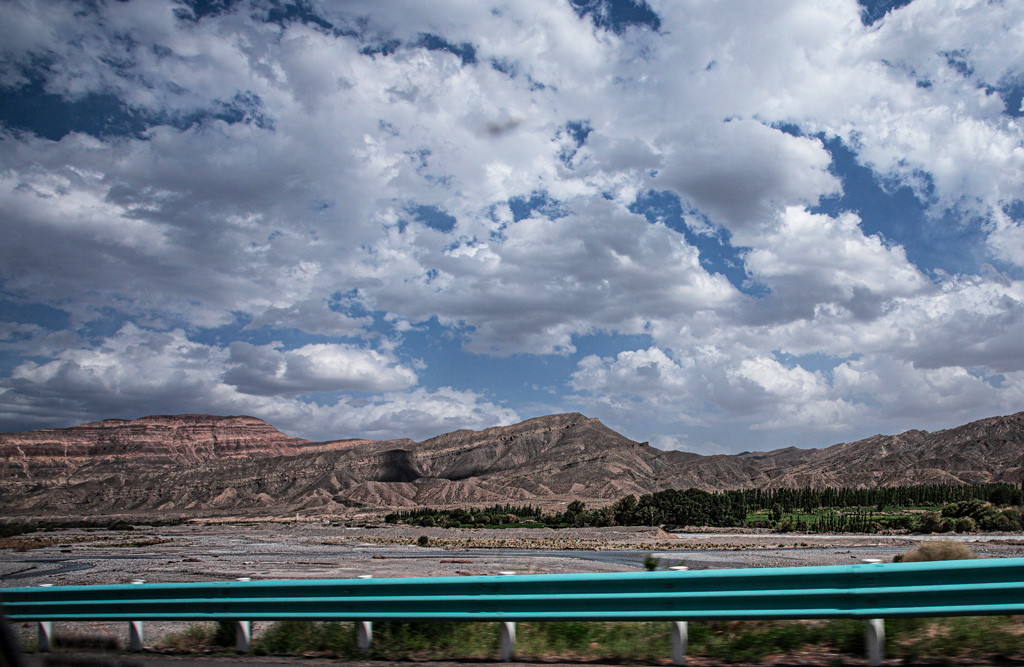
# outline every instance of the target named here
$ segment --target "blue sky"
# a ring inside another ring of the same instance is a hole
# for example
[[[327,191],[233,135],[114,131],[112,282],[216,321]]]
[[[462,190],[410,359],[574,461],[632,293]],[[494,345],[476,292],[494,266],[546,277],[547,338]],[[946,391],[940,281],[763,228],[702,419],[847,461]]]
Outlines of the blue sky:
[[[623,0],[376,2],[248,0],[89,3],[25,0],[0,4],[0,432],[63,426],[104,418],[187,412],[254,415],[307,439],[426,437],[461,428],[484,428],[549,413],[579,411],[658,447],[712,453],[828,444],[913,428],[936,429],[1024,409],[1024,9],[1017,4],[966,0],[677,2]]]

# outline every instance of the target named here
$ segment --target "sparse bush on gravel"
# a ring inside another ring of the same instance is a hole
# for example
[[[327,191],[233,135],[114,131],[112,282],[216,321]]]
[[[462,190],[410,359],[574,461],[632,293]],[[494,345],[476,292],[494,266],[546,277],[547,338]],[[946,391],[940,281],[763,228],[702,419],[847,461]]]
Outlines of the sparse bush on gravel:
[[[925,542],[916,548],[902,555],[901,562],[916,562],[972,559],[977,557],[970,547],[964,543],[947,540]]]

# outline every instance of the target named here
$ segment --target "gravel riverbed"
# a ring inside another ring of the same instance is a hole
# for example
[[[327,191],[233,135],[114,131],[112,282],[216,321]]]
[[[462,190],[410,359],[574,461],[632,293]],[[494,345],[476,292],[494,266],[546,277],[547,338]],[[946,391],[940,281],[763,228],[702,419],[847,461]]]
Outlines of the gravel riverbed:
[[[1024,535],[814,535],[745,531],[667,533],[659,528],[637,527],[484,530],[427,528],[399,525],[352,527],[314,523],[243,523],[209,525],[190,524],[154,528],[141,526],[131,531],[72,529],[36,533],[0,541],[0,582],[0,586],[110,584],[144,580],[151,583],[232,580],[239,577],[258,579],[451,576],[496,574],[500,572],[533,573],[601,572],[638,570],[649,553],[669,564],[683,564],[695,569],[849,564],[865,557],[889,560],[926,539],[957,539],[965,541],[982,557],[1024,556]],[[427,547],[416,544],[425,535]]]

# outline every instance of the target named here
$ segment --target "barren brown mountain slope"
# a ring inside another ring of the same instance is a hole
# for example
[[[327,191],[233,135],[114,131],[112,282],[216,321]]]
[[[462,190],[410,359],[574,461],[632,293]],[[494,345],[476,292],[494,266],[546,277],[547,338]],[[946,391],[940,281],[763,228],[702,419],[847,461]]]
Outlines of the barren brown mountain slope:
[[[189,415],[106,421],[70,428],[0,435],[3,466],[0,481],[0,509],[8,514],[88,515],[109,513],[192,514],[277,513],[310,510],[332,513],[367,507],[482,504],[580,498],[595,501],[670,488],[714,489],[801,486],[858,486],[999,481],[1020,481],[1024,468],[1024,413],[988,419],[937,433],[914,431],[811,450],[787,449],[734,456],[708,456],[659,450],[623,437],[596,420],[572,413],[536,418],[517,424],[478,431],[459,430],[418,443],[408,440],[311,442],[287,436],[256,418]]]
[[[942,483],[947,484],[1002,482],[1020,483],[1024,477],[1024,412],[1012,415],[988,418],[957,427],[932,433],[915,430],[892,436],[877,435],[856,442],[839,444],[823,449],[802,450],[792,449],[742,455],[765,465],[770,487],[818,486],[845,486],[868,487]]]

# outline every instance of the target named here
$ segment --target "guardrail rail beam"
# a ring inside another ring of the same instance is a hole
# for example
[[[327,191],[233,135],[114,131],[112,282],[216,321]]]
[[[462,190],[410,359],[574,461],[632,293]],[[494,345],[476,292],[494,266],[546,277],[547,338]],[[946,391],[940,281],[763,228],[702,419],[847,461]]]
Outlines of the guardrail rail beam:
[[[501,623],[501,659],[510,660],[514,654],[515,622],[576,621],[663,621],[672,623],[673,663],[685,661],[687,621],[740,620],[858,619],[866,622],[866,656],[871,665],[882,664],[885,618],[1024,614],[1024,557],[919,563],[887,563],[804,567],[685,571],[416,578],[206,582],[170,584],[35,587],[2,589],[4,611],[11,622],[39,622],[39,651],[49,650],[53,621],[135,621],[140,646],[143,621],[235,621],[238,652],[250,651],[251,621],[344,621],[356,623],[359,649],[369,651],[374,621],[477,621]]]

